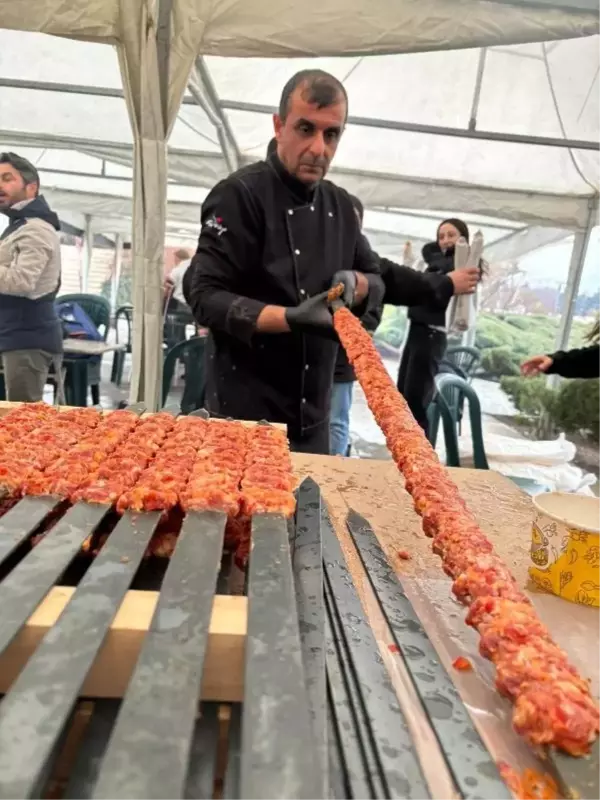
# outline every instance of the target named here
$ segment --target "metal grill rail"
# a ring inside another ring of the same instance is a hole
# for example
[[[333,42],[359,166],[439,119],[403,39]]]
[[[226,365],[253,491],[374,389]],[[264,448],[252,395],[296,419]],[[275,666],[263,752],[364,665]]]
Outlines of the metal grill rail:
[[[222,719],[223,704],[198,701],[208,641],[211,613],[222,563],[225,516],[213,513],[187,515],[160,588],[157,605],[123,700],[95,700],[68,779],[56,796],[68,798],[184,798],[214,797],[216,779],[223,777],[222,796],[235,800],[258,797],[424,798],[430,795],[404,714],[391,684],[316,483],[308,478],[299,489],[296,523],[290,532],[284,518],[259,514],[253,521],[248,586],[248,623],[243,704],[229,706],[228,722]],[[55,625],[48,631],[0,703],[0,798],[44,797],[85,682],[115,616],[138,571],[147,546],[159,523],[159,514],[126,514],[114,526],[99,554],[93,559]],[[500,798],[509,796],[457,693],[433,654],[429,640],[366,520],[351,514],[349,528],[374,590],[436,736],[460,797]],[[0,521],[12,542],[0,551],[6,564],[40,526],[54,521],[43,540],[14,564],[0,583],[0,654],[4,652],[98,525],[111,520],[108,508],[78,504],[55,519],[56,503],[43,502],[32,520],[16,505]],[[427,697],[431,690],[451,699],[452,717],[436,718]],[[410,658],[414,646],[424,652],[434,681],[422,686],[423,663]]]

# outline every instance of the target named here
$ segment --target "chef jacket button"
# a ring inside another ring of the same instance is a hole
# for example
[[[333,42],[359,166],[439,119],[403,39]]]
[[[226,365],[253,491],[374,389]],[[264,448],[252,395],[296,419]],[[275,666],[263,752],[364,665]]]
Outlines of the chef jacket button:
[[[305,366],[305,370],[306,372],[309,368],[309,366],[307,363]]]
[[[302,296],[306,295],[306,291],[304,289],[300,289],[300,293]]]
[[[333,212],[328,212],[328,216],[331,217],[333,217],[333,215],[334,217]]]
[[[295,249],[294,253],[296,254],[294,255],[300,255],[300,251],[299,249]]]
[[[315,209],[314,205],[311,205],[310,208],[311,212],[314,212],[315,210]]]
[[[307,402],[306,398],[302,398],[302,403],[305,404]]]
[[[288,213],[291,217],[294,213],[295,212],[291,209],[290,210],[289,208]]]

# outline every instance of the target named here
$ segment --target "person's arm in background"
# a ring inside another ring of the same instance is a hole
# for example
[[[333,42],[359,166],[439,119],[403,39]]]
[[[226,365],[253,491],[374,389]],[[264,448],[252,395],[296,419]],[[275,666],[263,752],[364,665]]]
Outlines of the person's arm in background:
[[[534,376],[540,374],[556,374],[566,378],[600,378],[600,349],[598,344],[593,346],[565,351],[561,351],[548,355],[537,355],[524,362],[521,366],[521,373],[525,376]]]
[[[473,292],[480,277],[480,273],[478,267],[463,268],[444,275],[438,268],[429,268],[424,272],[418,272],[410,267],[402,266],[386,258],[379,257],[381,275],[385,288],[384,303],[399,306],[432,305],[441,309],[445,309],[453,294],[467,294]]]

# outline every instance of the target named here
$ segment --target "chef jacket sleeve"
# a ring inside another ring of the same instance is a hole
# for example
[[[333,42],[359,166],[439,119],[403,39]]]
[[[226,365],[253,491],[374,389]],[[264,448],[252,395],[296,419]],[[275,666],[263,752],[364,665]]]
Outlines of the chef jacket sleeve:
[[[429,305],[443,310],[447,307],[454,290],[453,283],[449,277],[438,272],[429,272],[421,273],[410,267],[402,266],[386,258],[379,258],[381,274],[385,287],[384,303],[397,306]]]
[[[367,238],[363,234],[359,234],[355,254],[355,258],[352,270],[366,274],[380,274],[379,258],[371,248]]]
[[[238,179],[225,179],[214,188],[203,203],[201,215],[201,229],[197,250],[185,275],[183,285],[184,296],[198,323],[213,330],[223,331],[245,342],[249,342],[256,329],[256,321],[266,303],[247,297],[240,293],[239,288],[248,284],[248,271],[258,262],[264,226],[261,220],[261,212],[249,189]]]

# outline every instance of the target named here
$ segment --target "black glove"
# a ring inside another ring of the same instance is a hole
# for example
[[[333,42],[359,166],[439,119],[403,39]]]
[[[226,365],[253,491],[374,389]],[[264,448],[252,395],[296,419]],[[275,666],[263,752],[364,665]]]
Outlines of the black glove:
[[[324,291],[304,301],[297,306],[286,309],[286,320],[291,330],[314,334],[337,340],[337,335],[333,326],[333,320],[332,313],[327,301],[328,292]]]
[[[344,285],[344,291],[340,299],[348,308],[352,307],[354,303],[357,281],[357,277],[355,272],[350,270],[340,270],[334,274],[332,282],[332,287],[334,287],[341,283]]]

